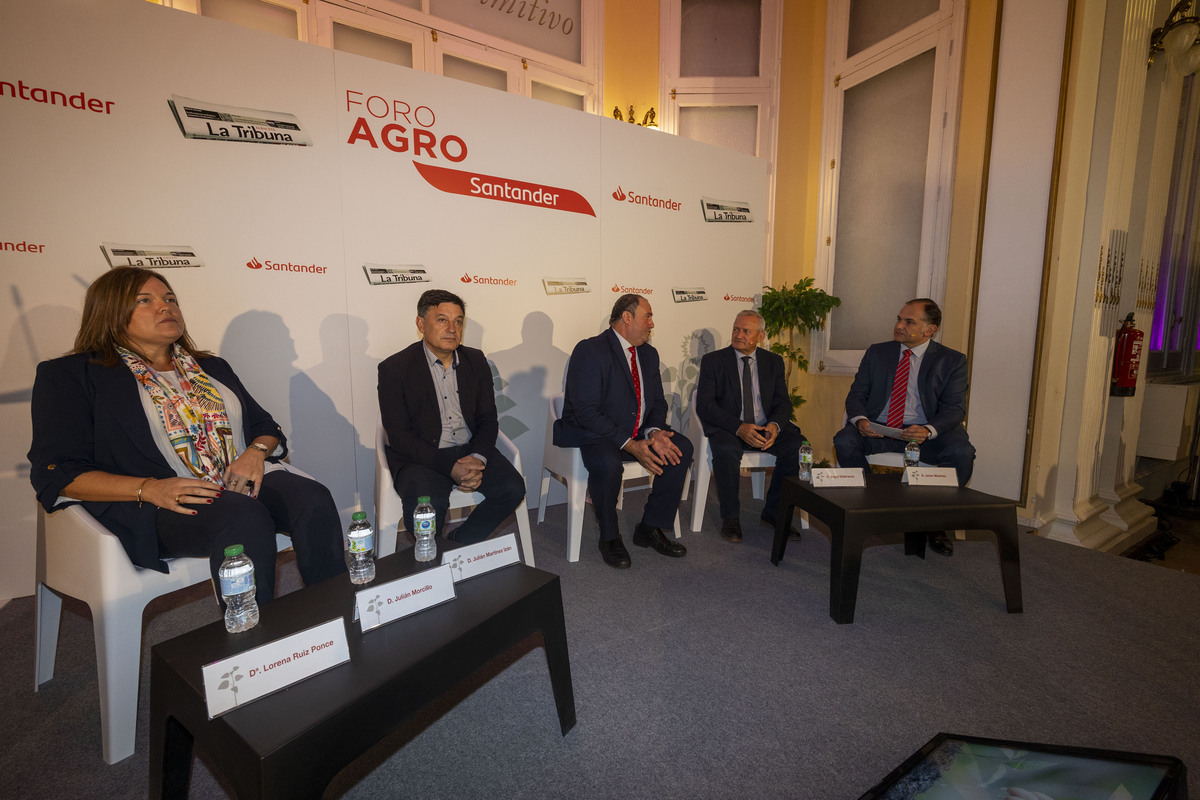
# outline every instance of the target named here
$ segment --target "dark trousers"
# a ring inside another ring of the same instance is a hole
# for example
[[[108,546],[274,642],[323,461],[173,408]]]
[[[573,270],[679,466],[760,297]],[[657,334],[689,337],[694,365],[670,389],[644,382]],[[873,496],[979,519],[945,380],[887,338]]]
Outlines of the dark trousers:
[[[920,444],[920,459],[926,463],[941,467],[952,467],[956,469],[959,485],[965,486],[972,475],[976,449],[971,444],[965,429],[959,426]],[[839,465],[843,467],[859,467],[870,470],[867,455],[884,452],[894,452],[903,453],[907,442],[890,438],[870,438],[862,436],[856,425],[848,422],[845,427],[834,436],[834,444]]]
[[[515,511],[525,497],[525,481],[506,458],[498,454],[488,459],[478,492],[484,495],[485,500],[473,509],[466,520],[454,533],[453,540],[463,544],[470,544],[485,540]],[[412,516],[420,497],[428,495],[436,515],[437,531],[443,532],[450,502],[450,493],[456,490],[450,477],[422,465],[408,464],[397,472],[394,479],[395,488],[403,503],[405,530],[413,531]],[[472,452],[470,443],[447,449],[455,452],[455,460]]]
[[[712,473],[716,485],[722,519],[737,519],[740,513],[739,487],[740,483],[739,470],[743,452],[756,450],[734,434],[721,430],[715,430],[709,437],[709,443],[712,453]],[[787,477],[794,477],[799,474],[798,452],[803,440],[800,430],[790,423],[782,427],[772,446],[765,451],[776,458],[774,470],[764,501],[764,511],[772,515],[776,512],[783,479]]]
[[[624,464],[636,458],[607,440],[580,445],[582,460],[588,471],[588,488],[599,524],[601,541],[609,541],[618,537],[619,527],[616,505],[621,488]],[[643,511],[642,524],[666,530],[673,528],[688,468],[691,464],[693,448],[690,441],[679,432],[671,440],[682,453],[678,465],[665,464],[661,475],[655,476]]]
[[[214,583],[219,587],[218,571],[227,546],[240,544],[255,566],[256,601],[261,606],[273,600],[275,584],[276,531],[290,534],[302,580],[308,585],[346,571],[338,510],[328,490],[318,482],[286,471],[278,470],[264,474],[258,499],[227,490],[211,504],[194,505],[197,515],[187,515],[161,509],[157,512],[157,534],[162,557],[209,557]]]

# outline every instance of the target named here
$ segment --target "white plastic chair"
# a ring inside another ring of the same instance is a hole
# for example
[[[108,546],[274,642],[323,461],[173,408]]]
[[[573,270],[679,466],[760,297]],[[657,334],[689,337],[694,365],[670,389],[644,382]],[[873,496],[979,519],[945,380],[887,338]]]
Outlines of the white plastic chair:
[[[54,675],[62,601],[57,592],[85,601],[92,612],[97,664],[104,762],[112,764],[134,754],[140,673],[143,614],[146,605],[155,598],[211,579],[208,557],[185,557],[166,559],[169,573],[138,567],[132,564],[119,540],[81,505],[73,504],[48,514],[38,503],[37,512],[35,643],[35,692]],[[277,533],[277,550],[291,549],[291,540],[287,533]],[[283,463],[286,471],[312,478],[298,468]]]
[[[553,444],[553,429],[555,421],[561,417],[565,394],[559,393],[551,397],[548,405],[546,433],[538,515],[538,524],[543,522],[549,493],[551,475],[564,482],[567,492],[568,561],[575,562],[579,560],[582,536],[583,519],[586,501],[588,472],[584,465],[579,448],[569,447],[559,447]],[[653,476],[637,462],[624,462],[622,482]],[[681,537],[678,511],[674,519],[674,531],[676,539]],[[618,502],[619,509],[623,499],[623,493]]]
[[[97,662],[103,757],[111,765],[134,754],[141,658],[141,643],[144,608],[152,599],[211,579],[208,558],[178,558],[168,560],[169,574],[134,566],[117,538],[80,505],[70,505],[48,515],[39,504],[37,521],[35,691],[54,675],[62,601],[57,591],[85,601],[92,611]]]
[[[384,447],[387,443],[386,429],[377,424],[375,471],[375,513],[378,557],[390,555],[396,551],[398,540],[398,526],[402,523],[404,511],[402,500],[396,492],[392,475],[388,466]],[[524,497],[515,512],[524,563],[532,568],[535,564],[527,506]],[[524,477],[519,451],[513,442],[502,432],[497,433],[496,450],[509,460],[518,473]],[[450,494],[450,510],[473,507],[484,501],[484,495],[453,490]]]
[[[692,507],[691,530],[696,533],[701,529],[708,496],[708,489],[712,472],[712,453],[708,437],[704,433],[697,411],[697,390],[693,389],[691,397],[691,411],[687,425],[687,436],[692,441],[694,453],[693,474],[696,488]],[[764,451],[743,451],[741,466],[751,470],[751,483],[753,498],[761,500],[765,494],[765,469],[775,466],[776,457]],[[809,524],[807,513],[801,512],[801,529],[809,529]],[[685,485],[684,500],[687,495],[687,485]]]

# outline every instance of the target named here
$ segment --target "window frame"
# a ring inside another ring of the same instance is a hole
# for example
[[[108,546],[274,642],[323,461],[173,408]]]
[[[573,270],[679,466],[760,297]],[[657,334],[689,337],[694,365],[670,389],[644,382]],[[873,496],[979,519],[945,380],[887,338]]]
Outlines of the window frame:
[[[718,107],[755,105],[759,108],[755,155],[768,161],[768,197],[766,219],[767,240],[764,252],[763,281],[769,284],[772,275],[776,178],[778,159],[781,48],[783,28],[783,0],[760,0],[759,75],[755,77],[680,77],[682,9],[680,0],[660,0],[660,59],[658,124],[661,131],[678,136],[680,108],[689,107]]]
[[[409,43],[413,46],[413,69],[441,75],[442,54],[446,53],[508,72],[508,92],[530,97],[532,80],[584,97],[586,113],[600,113],[603,58],[603,0],[580,0],[580,63],[572,62],[429,14],[429,0],[419,0],[419,8],[390,0],[256,0],[260,3],[288,8],[297,12],[298,40],[333,49],[333,22]],[[203,0],[148,0],[165,6],[201,15]],[[413,38],[418,31],[421,37],[419,42]]]
[[[961,105],[962,44],[965,32],[965,9],[963,0],[941,0],[937,11],[849,58],[844,57],[848,41],[850,0],[831,0],[827,34],[826,80],[824,96],[817,227],[818,237],[814,267],[815,286],[833,293],[836,246],[837,211],[845,92],[930,49],[936,50],[921,232],[921,247],[917,284],[909,291],[898,291],[897,307],[910,297],[926,296],[943,303],[947,278],[950,219],[959,112]],[[854,375],[866,349],[831,349],[830,341],[838,312],[833,310],[825,327],[810,334],[809,374]],[[880,340],[887,336],[886,326],[880,329]]]

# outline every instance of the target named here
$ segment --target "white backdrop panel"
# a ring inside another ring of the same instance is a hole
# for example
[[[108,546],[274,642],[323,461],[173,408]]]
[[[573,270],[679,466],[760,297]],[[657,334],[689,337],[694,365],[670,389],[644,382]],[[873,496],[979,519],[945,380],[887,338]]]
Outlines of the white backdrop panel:
[[[499,373],[498,404],[502,428],[520,449],[533,504],[537,501],[547,397],[560,390],[567,356],[574,342],[588,333],[596,302],[601,223],[594,215],[440,191],[420,176],[416,163],[577,191],[595,208],[599,177],[597,119],[545,104],[343,53],[337,53],[337,96],[345,220],[346,280],[351,322],[364,331],[366,348],[351,350],[356,428],[363,434],[358,457],[361,490],[370,493],[371,439],[377,420],[377,363],[416,340],[416,302],[426,288],[444,288],[462,295],[467,307],[466,344],[483,349]],[[403,265],[426,270],[429,283],[369,286],[363,264]],[[387,124],[404,126],[409,148],[402,153],[361,140],[348,143],[361,118],[378,138]],[[547,295],[542,278],[583,277],[592,291],[573,295]],[[414,127],[437,139],[439,145],[413,153]],[[453,161],[444,156],[440,142],[453,136],[446,148]],[[407,119],[391,112],[410,109]]]
[[[700,355],[728,344],[735,311],[756,305],[763,278],[767,200],[767,165],[766,161],[608,119],[603,120],[602,195],[603,272],[601,281],[610,302],[602,305],[595,329],[600,331],[620,290],[638,290],[650,300],[655,314],[654,344],[660,354],[665,373],[664,383],[672,408],[672,424],[681,428],[696,378]],[[701,206],[701,197],[748,205],[753,222],[706,222]],[[676,302],[674,290],[701,290],[706,300],[693,300],[697,292],[681,294],[682,302]]]
[[[521,448],[528,482],[535,488],[540,472],[546,397],[560,390],[569,352],[578,340],[602,330],[617,292],[645,288],[656,310],[657,338],[676,408],[687,401],[697,355],[727,343],[732,314],[759,293],[764,259],[768,165],[760,160],[553,106],[131,0],[13,0],[0,6],[0,81],[23,86],[0,97],[0,179],[5,187],[0,241],[26,245],[0,251],[9,290],[4,304],[0,410],[4,425],[0,493],[10,513],[0,523],[11,550],[0,571],[0,599],[32,591],[34,518],[28,478],[29,394],[36,364],[71,347],[86,285],[107,268],[100,242],[190,246],[205,260],[202,268],[169,270],[196,342],[228,358],[258,400],[274,414],[293,443],[293,462],[329,485],[343,512],[371,507],[377,362],[415,340],[415,304],[421,290],[438,285],[460,292],[468,304],[467,344],[485,349],[497,369],[501,426]],[[295,115],[313,146],[295,147],[184,138],[167,104],[172,96]],[[420,175],[417,163],[575,192],[595,215],[444,192]],[[362,271],[365,263],[426,269],[428,284],[371,286]],[[705,223],[699,198],[746,202],[755,216],[754,223]],[[28,86],[98,99],[107,114],[36,101]],[[374,95],[409,111],[409,119],[381,119],[382,106],[347,106],[347,92],[362,103]],[[409,149],[398,153],[383,144],[382,127],[390,122],[405,125]],[[588,291],[568,295],[547,291],[543,279],[582,279]],[[622,192],[679,202],[669,211],[615,198]],[[671,289],[702,289],[708,300],[674,303]],[[378,146],[349,141],[362,115]],[[415,128],[433,145],[418,151]]]

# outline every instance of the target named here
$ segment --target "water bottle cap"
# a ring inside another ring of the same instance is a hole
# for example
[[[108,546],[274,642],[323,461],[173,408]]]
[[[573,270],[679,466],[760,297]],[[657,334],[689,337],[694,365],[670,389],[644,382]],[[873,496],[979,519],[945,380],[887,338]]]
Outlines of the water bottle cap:
[[[365,512],[360,511],[352,513],[352,520],[365,520],[367,516]]]
[[[231,545],[225,548],[224,552],[225,558],[234,557],[243,554],[245,548],[240,544],[234,544],[236,545]]]
[[[430,496],[419,496],[417,501],[421,504],[425,504],[430,502]]]

